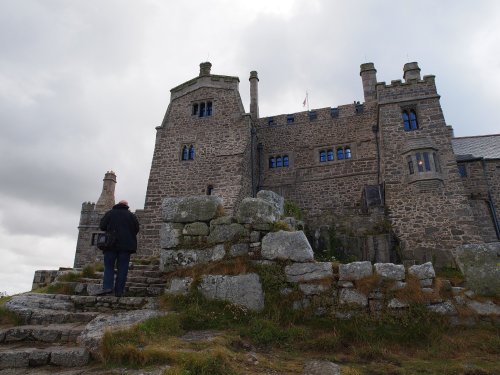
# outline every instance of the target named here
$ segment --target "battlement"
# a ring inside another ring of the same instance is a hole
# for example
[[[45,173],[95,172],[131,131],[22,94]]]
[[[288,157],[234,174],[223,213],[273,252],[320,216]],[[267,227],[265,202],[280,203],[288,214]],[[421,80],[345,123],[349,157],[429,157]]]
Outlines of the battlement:
[[[336,107],[326,107],[293,113],[276,115],[259,118],[257,125],[258,128],[275,127],[288,126],[297,124],[312,123],[310,124],[321,123],[325,121],[334,121],[338,119],[345,119],[355,117],[362,117],[367,115],[376,108],[372,103],[361,103],[357,101],[351,104],[340,105]]]

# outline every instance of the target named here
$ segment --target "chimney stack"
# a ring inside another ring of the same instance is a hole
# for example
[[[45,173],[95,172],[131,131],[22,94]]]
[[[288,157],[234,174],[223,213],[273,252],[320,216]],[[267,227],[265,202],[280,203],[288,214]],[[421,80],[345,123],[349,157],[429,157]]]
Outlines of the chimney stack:
[[[250,112],[252,120],[256,121],[259,117],[258,96],[258,83],[259,81],[257,71],[251,71],[249,80],[250,82]]]
[[[411,63],[406,63],[403,68],[404,73],[403,77],[406,82],[411,79],[415,79],[419,80],[421,79],[420,74],[420,69],[417,62],[409,62]]]
[[[95,206],[96,212],[103,213],[109,210],[114,206],[115,202],[115,196],[116,174],[112,171],[108,171],[105,175],[103,182],[103,186],[101,194]]]
[[[200,77],[205,76],[209,76],[210,74],[212,64],[209,62],[204,62],[200,64],[200,71],[199,75]]]
[[[362,81],[365,102],[376,100],[377,95],[376,90],[377,79],[376,76],[376,70],[373,63],[365,63],[360,65],[360,74]]]

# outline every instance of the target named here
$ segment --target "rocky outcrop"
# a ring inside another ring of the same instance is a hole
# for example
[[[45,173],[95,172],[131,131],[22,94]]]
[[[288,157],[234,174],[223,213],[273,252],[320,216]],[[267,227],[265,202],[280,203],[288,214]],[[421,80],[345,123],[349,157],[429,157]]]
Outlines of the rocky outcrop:
[[[135,310],[111,315],[105,314],[97,317],[87,324],[85,328],[77,339],[77,343],[85,347],[91,354],[97,358],[100,356],[99,350],[99,346],[106,331],[110,331],[123,330],[129,328],[138,323],[150,318],[162,315],[163,313],[157,310]]]
[[[470,289],[481,295],[500,295],[500,269],[499,265],[500,253],[500,242],[488,244],[471,244],[461,246],[455,249],[453,253],[455,261],[466,278],[467,286]]]

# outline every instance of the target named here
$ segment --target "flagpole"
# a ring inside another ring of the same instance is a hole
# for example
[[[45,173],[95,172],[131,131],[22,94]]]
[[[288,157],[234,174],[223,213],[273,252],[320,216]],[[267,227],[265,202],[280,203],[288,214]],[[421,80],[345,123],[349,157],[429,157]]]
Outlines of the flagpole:
[[[308,113],[310,111],[309,106],[308,91],[306,91],[306,95],[307,107]]]

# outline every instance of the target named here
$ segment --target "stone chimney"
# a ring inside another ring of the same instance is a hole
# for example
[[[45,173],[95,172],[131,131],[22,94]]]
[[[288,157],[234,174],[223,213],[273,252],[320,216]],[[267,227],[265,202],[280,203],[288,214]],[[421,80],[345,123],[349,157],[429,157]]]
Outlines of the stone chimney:
[[[200,77],[205,76],[209,76],[210,74],[212,64],[209,62],[204,62],[200,64],[200,73],[199,75]]]
[[[103,213],[107,211],[113,207],[115,203],[115,196],[116,174],[112,171],[108,171],[105,175],[103,182],[103,186],[101,194],[95,206],[96,212]]]
[[[403,68],[404,73],[403,77],[405,81],[407,81],[411,79],[415,79],[419,80],[421,79],[420,74],[420,69],[417,62],[409,62],[411,63],[406,63]]]
[[[376,87],[377,81],[376,74],[376,70],[373,63],[365,63],[360,65],[360,74],[362,81],[365,102],[376,100]]]
[[[259,117],[258,94],[258,83],[259,81],[257,71],[251,71],[249,80],[250,82],[250,112],[252,120],[256,121]]]

